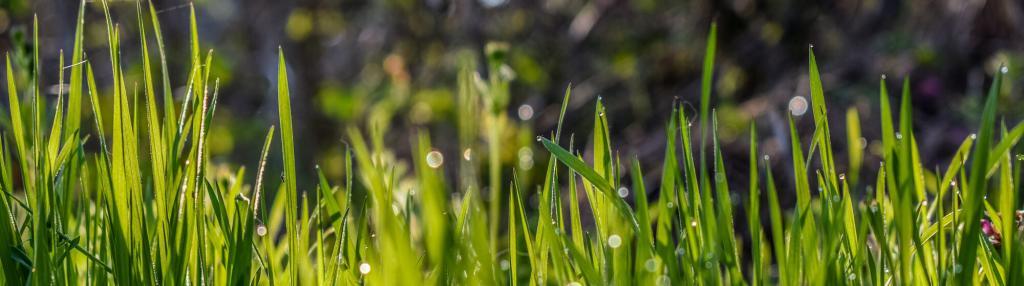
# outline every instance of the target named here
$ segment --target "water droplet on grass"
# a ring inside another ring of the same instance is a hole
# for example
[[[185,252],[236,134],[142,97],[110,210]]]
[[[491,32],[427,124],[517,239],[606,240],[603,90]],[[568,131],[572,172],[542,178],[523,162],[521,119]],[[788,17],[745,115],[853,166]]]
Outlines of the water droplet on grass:
[[[806,113],[808,106],[808,102],[806,98],[802,96],[796,96],[791,98],[788,104],[788,108],[792,115],[796,116],[800,116]]]
[[[970,137],[972,140],[977,138],[977,134],[973,133],[970,135]]]
[[[622,242],[620,236],[616,234],[612,234],[614,235],[609,236],[607,242],[608,246],[612,248],[616,248],[620,247]]]
[[[463,153],[463,159],[467,161],[470,161],[472,157],[472,149],[470,148],[466,148]]]
[[[261,224],[257,226],[256,231],[257,235],[261,237],[265,236],[267,233],[267,228],[265,225]]]
[[[508,270],[510,267],[510,263],[508,260],[502,259],[500,262],[500,266],[503,271],[506,270]]]
[[[428,166],[435,169],[440,167],[443,163],[444,157],[443,159],[443,154],[436,150],[434,150],[429,152],[426,156],[426,162]]]
[[[625,198],[629,195],[629,189],[623,186],[617,190],[618,197]]]
[[[1000,72],[1004,74],[1008,73],[1008,68],[1007,66],[1003,66],[1000,68]]]
[[[364,275],[370,273],[371,269],[371,265],[367,263],[364,262],[359,265],[359,271]]]

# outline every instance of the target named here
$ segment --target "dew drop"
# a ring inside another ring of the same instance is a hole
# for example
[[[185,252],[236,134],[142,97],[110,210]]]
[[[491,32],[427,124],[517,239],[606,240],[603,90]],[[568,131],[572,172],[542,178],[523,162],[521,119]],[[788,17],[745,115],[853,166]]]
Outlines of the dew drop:
[[[887,76],[886,74],[881,74],[881,79],[884,80],[888,77]]]
[[[262,237],[266,235],[267,233],[267,229],[265,225],[261,224],[260,223],[257,227],[256,232],[258,236]]]
[[[463,159],[467,161],[470,161],[472,157],[472,149],[470,148],[466,148],[463,153]]]
[[[856,274],[852,273],[847,276],[848,280],[852,281],[856,280],[857,277]]]
[[[675,251],[676,256],[681,256],[685,255],[685,249],[683,248],[677,248]]]
[[[371,269],[371,265],[367,263],[364,262],[359,265],[359,271],[364,275],[370,273]]]
[[[444,158],[443,157],[442,153],[436,150],[434,150],[429,152],[426,156],[426,162],[428,166],[435,169],[440,167],[443,163]]]
[[[763,157],[764,161],[768,161],[770,160],[770,156],[768,155],[764,155]]]
[[[841,173],[840,175],[839,173],[838,179],[841,180],[845,180],[846,176],[845,178],[845,173]]]
[[[697,227],[698,223],[697,220],[692,220],[691,223],[691,227]]]
[[[536,139],[537,142],[541,142],[542,138],[541,136],[537,136]]]
[[[972,140],[977,138],[977,134],[973,133],[970,135],[970,137]]]
[[[510,263],[508,260],[504,259],[503,258],[500,262],[500,266],[502,270],[508,270],[510,267]]]
[[[901,133],[900,132],[896,132],[895,134],[895,138],[898,140],[902,140],[903,137]]]
[[[612,248],[616,248],[620,247],[622,242],[620,236],[616,234],[612,234],[614,235],[609,236],[607,242],[608,246]]]
[[[841,199],[839,195],[833,195],[832,200],[837,203],[840,202]]]
[[[958,263],[957,263],[953,265],[953,272],[958,274],[962,272],[962,266]]]
[[[1003,66],[1000,68],[1000,72],[1004,74],[1006,74],[1008,72],[1008,68],[1007,66]]]
[[[813,44],[809,44],[809,48],[814,48],[814,45]]]
[[[788,107],[792,115],[796,116],[800,116],[806,113],[808,106],[808,102],[806,98],[802,96],[796,96],[791,98],[788,104]]]
[[[623,186],[619,188],[618,188],[617,192],[618,196],[622,198],[626,198],[629,194],[629,189]]]
[[[673,202],[668,202],[666,205],[667,208],[672,209],[676,206],[675,205]]]
[[[608,237],[608,247],[614,248],[618,248],[618,246],[622,246],[623,244],[623,238],[617,235],[612,235]]]

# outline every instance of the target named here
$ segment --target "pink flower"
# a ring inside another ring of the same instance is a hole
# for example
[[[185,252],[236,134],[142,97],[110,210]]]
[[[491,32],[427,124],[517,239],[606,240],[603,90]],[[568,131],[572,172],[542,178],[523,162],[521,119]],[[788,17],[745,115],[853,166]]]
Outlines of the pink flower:
[[[982,218],[981,223],[982,231],[990,243],[997,247],[999,247],[1001,243],[1001,236],[990,221]]]

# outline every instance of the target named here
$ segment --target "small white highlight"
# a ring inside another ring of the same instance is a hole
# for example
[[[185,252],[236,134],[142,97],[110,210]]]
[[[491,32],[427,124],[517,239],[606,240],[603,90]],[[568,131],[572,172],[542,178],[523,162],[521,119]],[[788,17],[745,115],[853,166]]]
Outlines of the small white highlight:
[[[629,194],[629,192],[628,188],[627,188],[623,186],[623,187],[618,188],[617,192],[618,196],[622,198],[626,198]]]
[[[371,272],[371,268],[370,264],[364,262],[359,265],[359,270],[361,274],[365,275]]]

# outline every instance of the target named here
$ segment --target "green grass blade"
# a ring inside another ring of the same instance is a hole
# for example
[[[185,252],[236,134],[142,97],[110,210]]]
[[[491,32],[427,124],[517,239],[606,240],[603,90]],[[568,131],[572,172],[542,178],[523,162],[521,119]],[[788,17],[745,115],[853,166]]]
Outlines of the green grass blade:
[[[959,247],[959,253],[957,257],[957,262],[964,270],[957,277],[958,284],[965,285],[973,283],[975,270],[973,271],[976,261],[980,237],[980,217],[985,194],[987,190],[986,167],[989,163],[988,161],[992,138],[994,133],[997,99],[999,95],[1003,73],[996,73],[982,113],[982,120],[974,150],[968,187],[965,191],[964,207],[964,229]]]

